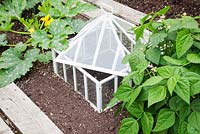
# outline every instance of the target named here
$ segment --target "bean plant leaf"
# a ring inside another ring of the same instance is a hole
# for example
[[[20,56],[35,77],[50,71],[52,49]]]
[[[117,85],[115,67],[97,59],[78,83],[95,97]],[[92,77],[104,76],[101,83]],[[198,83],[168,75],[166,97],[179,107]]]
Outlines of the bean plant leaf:
[[[144,113],[141,119],[142,129],[144,134],[151,134],[152,129],[153,127],[154,119],[151,113],[147,112],[144,112]]]
[[[183,99],[186,103],[190,105],[190,84],[188,80],[186,78],[180,77],[175,87],[175,90],[174,90],[179,97]]]
[[[1,34],[0,37],[0,46],[6,46],[7,45],[6,34]]]
[[[184,123],[179,123],[178,130],[178,134],[188,134],[187,131],[187,122],[182,122]]]
[[[167,87],[170,94],[172,97],[172,94],[174,90],[179,79],[179,76],[177,75],[173,75],[175,76],[170,77],[167,82]]]
[[[179,111],[182,107],[187,106],[187,105],[181,98],[177,96],[173,96],[169,101],[169,106],[171,110],[175,111]]]
[[[193,44],[193,39],[190,33],[187,32],[189,31],[183,30],[179,32],[178,32],[176,40],[176,53],[178,57],[179,58],[183,56],[190,48]]]
[[[171,6],[166,6],[166,7],[158,11],[157,13],[159,16],[164,15],[169,11],[170,7]]]
[[[151,86],[157,84],[163,80],[164,79],[160,76],[154,76],[150,78],[145,81],[142,86],[144,87],[147,86]]]
[[[137,120],[136,120],[133,118],[126,118],[122,120],[121,125],[119,132],[119,134],[138,134],[139,130],[139,126]]]
[[[0,59],[0,64],[9,64],[8,66],[4,66],[4,68],[2,69],[0,69],[0,79],[1,79],[0,83],[0,87],[3,87],[9,84],[15,80],[16,79],[21,77],[21,76],[26,74],[30,69],[33,65],[32,63],[37,60],[37,56],[39,53],[39,49],[33,49],[27,50],[24,54],[23,60],[22,57],[22,53],[24,50],[25,49],[21,49],[21,50],[17,48],[10,48],[2,53],[2,57]],[[11,61],[15,61],[16,59],[16,62],[15,63],[11,65],[9,62]],[[9,54],[9,58],[8,56]],[[6,60],[7,59],[9,60]]]
[[[116,93],[114,95],[115,97],[122,101],[125,101],[126,102],[130,100],[130,96],[132,92],[133,91],[131,87],[127,85],[121,85],[118,89]]]
[[[149,90],[148,101],[148,107],[150,107],[152,105],[165,99],[166,95],[166,88],[163,86],[157,86],[155,87],[154,87]]]
[[[177,30],[182,28],[182,26],[181,19],[166,19],[165,21],[164,19],[164,24],[165,24],[167,28],[169,33]]]
[[[177,67],[173,66],[163,66],[158,68],[157,67],[157,71],[159,75],[160,76],[164,78],[169,78],[173,76],[175,71]]]
[[[200,55],[198,54],[188,54],[187,56],[187,60],[191,62],[192,63],[200,64]]]
[[[158,44],[164,41],[164,40],[167,36],[167,34],[165,33],[155,33],[150,36],[150,41],[149,46],[150,44],[153,48],[157,46],[158,46]]]
[[[192,29],[198,29],[198,25],[200,25],[198,23],[193,17],[189,16],[182,16],[182,17],[181,21],[182,19],[182,24],[183,28]]]
[[[191,109],[196,112],[200,112],[200,99],[196,99],[192,101],[191,105]]]
[[[189,117],[188,119],[188,123],[190,126],[190,127],[194,128],[194,131],[200,132],[200,112],[192,112]],[[191,129],[190,131],[190,128],[188,132],[190,133]]]
[[[142,87],[138,86],[140,87],[135,88],[132,92],[130,96],[129,106],[130,105],[136,100],[136,99],[140,93],[142,89]]]
[[[200,81],[197,82],[191,85],[191,92],[190,90],[191,96],[192,96],[200,93]]]
[[[169,128],[174,125],[175,121],[175,112],[171,110],[167,109],[161,109],[158,114],[158,116],[155,128],[153,130],[154,132],[158,132]]]
[[[144,103],[142,102],[136,101],[130,105],[129,102],[126,106],[126,108],[129,113],[129,114],[138,119],[141,118],[144,111]]]
[[[146,58],[152,62],[158,65],[160,60],[160,56],[161,54],[160,49],[156,48],[151,48],[147,50],[145,54]]]
[[[190,134],[199,134],[200,132],[200,130],[195,128],[189,123],[188,122],[187,129],[187,133]]]
[[[188,79],[191,84],[192,85],[198,82],[199,82],[200,78],[200,75],[194,72],[185,72],[184,74],[183,72],[183,77],[187,79]],[[191,90],[193,89],[192,87]]]
[[[162,57],[164,58],[164,60],[173,65],[185,65],[189,63],[187,60],[188,59],[183,58],[179,59],[177,59],[167,56]]]
[[[111,99],[108,104],[107,104],[105,109],[111,108],[116,105],[119,101],[116,97],[115,97]]]

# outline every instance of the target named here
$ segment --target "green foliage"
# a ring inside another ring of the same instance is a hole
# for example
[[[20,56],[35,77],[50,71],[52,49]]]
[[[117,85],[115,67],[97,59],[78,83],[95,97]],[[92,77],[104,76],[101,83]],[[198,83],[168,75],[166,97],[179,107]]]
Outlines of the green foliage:
[[[200,107],[200,71],[199,67],[200,61],[200,32],[199,25],[196,19],[200,19],[187,16],[183,16],[180,18],[164,20],[162,16],[170,9],[167,7],[155,13],[151,13],[145,16],[141,21],[141,25],[137,26],[132,29],[136,37],[137,42],[132,52],[124,58],[123,63],[129,63],[131,70],[131,72],[124,78],[120,87],[116,93],[117,95],[115,99],[122,102],[129,114],[128,120],[130,121],[133,126],[127,124],[126,120],[121,122],[121,126],[120,130],[129,130],[127,131],[120,131],[120,134],[142,133],[147,134],[196,134],[200,133]],[[151,33],[147,38],[145,33],[148,29]],[[130,86],[130,81],[134,82],[133,86]],[[149,40],[146,42],[142,41],[144,38]],[[126,88],[121,88],[125,85]],[[139,125],[139,127],[135,126]]]
[[[119,134],[138,134],[139,128],[139,124],[138,126],[137,120],[136,120],[132,118],[126,118],[122,120],[122,125],[119,131]]]
[[[30,35],[30,39],[24,43],[14,44],[9,44],[6,38],[6,34],[0,34],[0,46],[8,49],[2,53],[0,59],[0,87],[3,87],[24,75],[28,72],[33,65],[34,62],[38,61],[44,63],[48,63],[52,58],[50,49],[62,50],[67,49],[68,45],[68,38],[72,35],[77,33],[86,23],[85,21],[78,19],[73,19],[78,14],[97,8],[87,3],[83,3],[78,0],[67,0],[65,4],[62,0],[6,0],[0,3],[0,31],[9,32],[13,32],[17,34],[21,34]],[[20,23],[24,26],[24,32],[12,30],[13,26],[16,21]],[[22,16],[28,11],[32,11],[32,16]],[[37,14],[37,7],[39,11]]]
[[[30,69],[33,65],[32,63],[37,60],[37,56],[39,53],[39,49],[35,48],[27,50],[24,54],[23,52],[26,50],[26,46],[23,45],[25,44],[19,43],[15,48],[11,48],[3,52],[1,57],[0,60],[0,80],[1,78],[0,84],[2,87],[7,85],[12,82],[17,78],[20,78],[21,76],[26,74]]]

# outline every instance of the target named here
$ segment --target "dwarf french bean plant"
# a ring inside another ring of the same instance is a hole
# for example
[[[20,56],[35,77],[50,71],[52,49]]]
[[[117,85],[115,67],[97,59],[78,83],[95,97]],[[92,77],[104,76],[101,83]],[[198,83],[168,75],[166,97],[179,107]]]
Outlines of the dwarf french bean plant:
[[[135,37],[137,42],[132,53],[124,58],[123,63],[130,63],[131,72],[124,78],[114,97],[108,105],[108,108],[119,101],[122,101],[121,109],[127,109],[129,116],[121,121],[121,126],[119,130],[119,134],[136,134],[140,133],[149,134],[200,134],[200,33],[199,24],[197,21],[200,17],[183,16],[179,18],[171,19],[164,19],[163,15],[170,9],[167,7],[155,13],[150,13],[143,18],[140,25],[132,29],[136,36]],[[144,34],[149,31],[150,35]],[[144,41],[145,37],[148,41]],[[130,84],[131,81],[134,84]]]

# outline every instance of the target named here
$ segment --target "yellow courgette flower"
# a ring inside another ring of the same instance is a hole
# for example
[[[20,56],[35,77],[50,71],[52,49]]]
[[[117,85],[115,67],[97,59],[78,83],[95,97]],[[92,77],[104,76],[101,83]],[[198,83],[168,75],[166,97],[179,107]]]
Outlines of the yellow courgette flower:
[[[49,17],[51,16],[49,14],[46,16],[41,18],[40,20],[43,21],[45,26],[49,26],[51,22],[53,22],[54,19]]]
[[[34,28],[30,28],[28,31],[28,32],[33,33],[35,32]]]

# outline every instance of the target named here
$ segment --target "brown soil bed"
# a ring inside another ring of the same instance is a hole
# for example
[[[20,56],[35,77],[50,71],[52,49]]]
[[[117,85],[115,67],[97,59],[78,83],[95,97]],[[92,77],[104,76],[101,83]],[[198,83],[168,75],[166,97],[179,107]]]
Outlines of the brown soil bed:
[[[185,12],[188,15],[196,16],[200,15],[200,4],[199,0],[197,0],[194,2],[192,2],[196,0],[115,0],[116,1],[133,8],[134,9],[141,11],[145,13],[148,13],[157,11],[161,9],[166,6],[170,6],[171,8],[167,14],[167,17],[172,18],[179,16]]]
[[[99,114],[86,102],[82,96],[73,91],[73,87],[68,84],[63,82],[63,80],[59,78],[53,73],[52,64],[43,65],[38,63],[34,67],[34,69],[23,78],[17,81],[16,84],[36,103],[53,121],[65,134],[116,134],[118,130],[120,124],[120,120],[122,119],[125,114],[119,116],[115,116],[116,108],[110,110]]]

